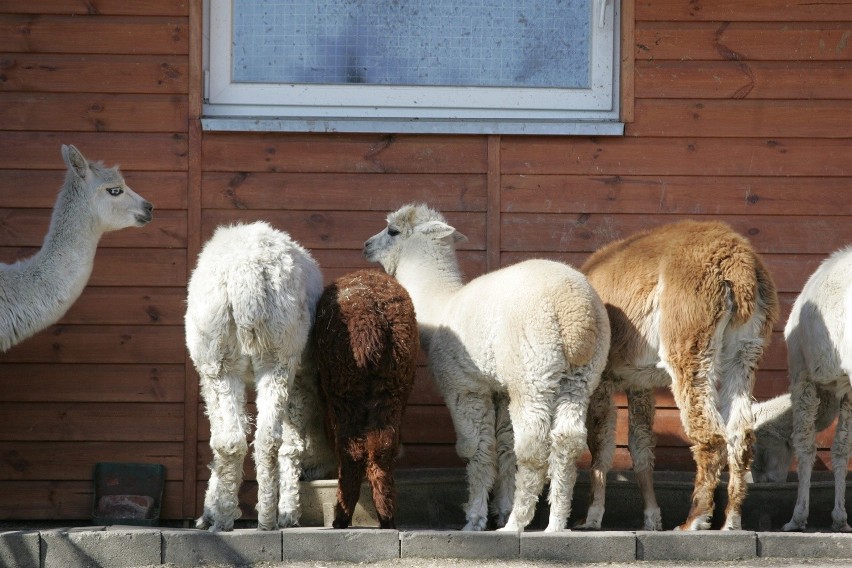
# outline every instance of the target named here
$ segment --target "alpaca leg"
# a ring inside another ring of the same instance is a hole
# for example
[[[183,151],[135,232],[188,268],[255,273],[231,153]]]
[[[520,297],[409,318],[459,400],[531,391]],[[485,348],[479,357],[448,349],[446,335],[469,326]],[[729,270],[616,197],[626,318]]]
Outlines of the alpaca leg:
[[[591,456],[590,481],[590,496],[588,509],[585,520],[579,523],[575,528],[597,530],[601,529],[605,505],[606,477],[612,465],[615,444],[616,410],[613,398],[613,381],[605,375],[592,395],[589,405],[587,417],[588,445]]]
[[[446,392],[445,398],[457,436],[456,451],[461,458],[467,461],[467,472],[469,500],[465,507],[467,522],[463,530],[480,531],[486,529],[488,509],[488,496],[495,482],[497,470],[495,440],[495,411],[491,392]]]
[[[515,453],[517,461],[514,500],[512,511],[502,531],[522,532],[534,517],[536,504],[543,488],[547,472],[550,449],[551,413],[552,402],[532,393],[515,393],[510,391],[510,399],[509,410],[515,438]]]
[[[586,447],[587,434],[586,423],[588,392],[577,398],[578,386],[586,382],[584,377],[569,377],[569,382],[565,383],[556,405],[550,437],[551,446],[549,464],[550,492],[549,496],[550,506],[549,522],[546,528],[546,532],[557,532],[565,530],[571,511],[571,502],[577,475],[577,461]],[[573,391],[566,388],[569,384]]]
[[[399,444],[398,429],[391,427],[368,433],[367,438],[368,453],[366,468],[366,476],[371,485],[374,503],[376,508],[380,528],[395,529],[396,493],[394,474],[394,465]]]
[[[514,436],[508,408],[508,396],[504,393],[497,393],[494,398],[496,414],[496,445],[498,468],[498,474],[494,485],[492,501],[490,507],[490,512],[495,521],[496,528],[501,528],[505,525],[512,508],[515,483],[516,460],[514,452]]]
[[[686,521],[678,528],[682,530],[705,530],[710,528],[714,502],[714,492],[718,484],[723,465],[727,458],[725,429],[720,415],[716,407],[711,375],[712,363],[707,362],[707,354],[693,355],[687,345],[681,354],[672,354],[673,366],[676,377],[673,381],[672,388],[686,434],[693,443],[692,450],[696,465],[696,476],[691,508]]]
[[[793,431],[792,440],[797,456],[798,489],[797,500],[791,520],[783,526],[783,531],[800,531],[805,529],[809,512],[809,495],[811,475],[816,455],[816,432],[814,426],[819,406],[819,400],[816,387],[807,376],[795,377],[791,390],[791,403],[793,410]]]
[[[644,508],[643,515],[644,521],[643,530],[656,531],[662,530],[661,510],[656,500],[653,478],[655,459],[654,453],[656,441],[652,426],[655,414],[655,404],[653,391],[649,389],[627,390],[628,422],[628,445],[638,485],[643,498]]]
[[[847,514],[845,506],[845,498],[846,480],[849,456],[852,449],[852,399],[848,393],[842,398],[832,449],[832,465],[835,489],[835,502],[832,514],[832,530],[840,532],[852,532],[852,528],[847,521]]]
[[[299,491],[298,480],[303,442],[287,411],[288,398],[294,375],[295,365],[256,365],[257,384],[257,425],[254,445],[258,485],[258,529],[266,530],[297,525],[299,518]]]
[[[234,520],[241,516],[238,494],[242,481],[244,459],[248,451],[247,436],[248,421],[245,411],[245,385],[241,377],[228,375],[221,378],[213,377],[203,377],[201,383],[201,391],[211,427],[210,445],[213,457],[210,467],[211,474],[205,496],[203,515],[196,522],[197,528],[215,531],[229,531],[233,529]]]
[[[337,443],[339,464],[337,499],[333,528],[340,529],[349,527],[360,495],[360,489],[365,472],[364,454],[365,450],[362,445],[355,441],[344,438],[339,438]]]
[[[723,418],[726,422],[726,430],[729,476],[728,497],[723,530],[742,530],[741,513],[747,490],[747,477],[753,458],[753,448],[755,440],[752,394],[755,377],[754,373],[763,352],[763,340],[759,336],[760,330],[757,326],[762,320],[754,319],[750,331],[748,325],[729,338],[725,338],[725,353],[721,359],[727,362],[723,370],[720,382],[720,396]]]

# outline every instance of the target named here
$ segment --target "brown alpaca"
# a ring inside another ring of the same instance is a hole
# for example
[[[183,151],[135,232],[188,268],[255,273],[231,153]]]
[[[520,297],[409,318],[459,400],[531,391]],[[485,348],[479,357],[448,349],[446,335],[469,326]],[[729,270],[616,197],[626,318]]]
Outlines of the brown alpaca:
[[[626,390],[628,406],[629,449],[644,502],[645,530],[661,530],[662,522],[653,487],[653,388],[670,385],[686,434],[691,441],[697,469],[691,509],[680,529],[709,529],[713,511],[713,494],[727,460],[730,474],[725,529],[741,528],[741,508],[746,492],[745,478],[752,458],[753,429],[752,400],[753,376],[778,315],[777,293],[769,273],[746,239],[723,223],[684,221],[641,233],[603,247],[589,258],[582,270],[605,303],[611,321],[612,339],[608,363],[600,385],[591,398],[588,416],[589,448],[592,455],[591,501],[584,528],[600,528],[603,514],[606,476],[612,464],[615,430],[615,409],[612,397],[614,389]]]
[[[396,495],[393,472],[399,447],[402,414],[413,384],[419,338],[414,308],[408,293],[391,277],[376,270],[361,270],[340,278],[326,287],[319,301],[312,340],[327,412],[326,421],[338,461],[338,487],[333,528],[345,528],[350,525],[364,475],[369,480],[381,528],[395,528]]]

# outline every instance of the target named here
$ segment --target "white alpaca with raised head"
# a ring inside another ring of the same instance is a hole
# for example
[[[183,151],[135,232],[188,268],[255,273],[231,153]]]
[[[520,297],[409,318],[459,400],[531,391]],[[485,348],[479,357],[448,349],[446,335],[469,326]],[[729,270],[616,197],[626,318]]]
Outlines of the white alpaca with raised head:
[[[305,432],[310,425],[321,429],[315,370],[305,350],[323,284],[319,266],[309,253],[286,234],[261,221],[219,228],[204,246],[189,283],[185,322],[187,347],[197,371],[211,430],[210,445],[213,455],[203,514],[195,525],[215,531],[229,531],[240,514],[238,492],[242,481],[243,463],[248,450],[249,419],[246,409],[246,385],[255,386],[257,413],[254,441],[254,456],[258,487],[258,529],[266,530],[297,525],[300,517],[299,478],[304,468],[302,460],[308,434],[316,446],[310,450],[316,457],[323,448],[329,465],[334,459],[320,432]],[[313,464],[309,469],[318,472],[329,470]]]
[[[583,275],[566,264],[543,260],[528,260],[481,276],[465,284],[457,263],[455,244],[465,239],[442,215],[424,205],[406,205],[387,217],[387,228],[365,242],[364,253],[368,260],[379,263],[406,288],[414,303],[421,339],[433,375],[449,409],[457,435],[456,451],[467,463],[469,499],[466,506],[467,530],[484,530],[487,521],[489,492],[494,491],[493,509],[503,530],[522,531],[534,515],[536,502],[547,477],[550,481],[550,515],[547,531],[564,531],[569,514],[578,458],[586,446],[586,410],[591,393],[597,385],[608,355],[610,330],[605,308]]]
[[[128,187],[117,167],[108,168],[99,162],[90,162],[72,145],[63,145],[61,152],[67,168],[65,182],[58,195],[53,211],[50,226],[41,248],[34,256],[9,264],[0,264],[0,352],[5,351],[59,320],[80,296],[90,277],[99,240],[104,233],[128,227],[141,227],[152,220],[153,205]]]

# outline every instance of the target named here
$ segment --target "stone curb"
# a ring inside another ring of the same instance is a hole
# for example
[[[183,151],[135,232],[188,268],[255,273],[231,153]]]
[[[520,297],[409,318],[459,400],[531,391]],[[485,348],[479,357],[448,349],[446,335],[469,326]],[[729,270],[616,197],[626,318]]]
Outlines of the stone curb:
[[[122,568],[144,565],[196,566],[215,563],[239,565],[286,561],[330,561],[362,563],[401,558],[517,559],[602,563],[642,561],[733,561],[760,558],[791,558],[852,559],[852,534],[834,533],[773,533],[744,531],[660,532],[640,532],[618,531],[549,533],[530,531],[520,534],[497,532],[475,533],[433,530],[406,530],[299,528],[265,532],[242,528],[225,534],[188,529],[117,527],[81,527],[64,529],[0,532],[0,565],[19,568],[84,567]]]

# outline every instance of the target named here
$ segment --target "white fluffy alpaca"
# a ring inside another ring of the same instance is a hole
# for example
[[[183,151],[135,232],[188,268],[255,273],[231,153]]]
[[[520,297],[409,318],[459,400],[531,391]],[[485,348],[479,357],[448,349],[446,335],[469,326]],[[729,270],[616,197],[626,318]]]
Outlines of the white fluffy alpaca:
[[[89,280],[98,243],[103,233],[133,226],[142,226],[151,221],[153,206],[129,188],[116,167],[108,168],[99,163],[90,162],[73,146],[62,145],[62,155],[67,167],[65,182],[59,193],[54,207],[50,226],[42,247],[34,256],[9,265],[0,263],[0,353],[59,320],[79,297]]]
[[[751,471],[753,482],[786,482],[794,454],[792,445],[793,415],[790,393],[786,393],[766,401],[754,403],[753,408],[755,423],[755,442],[753,447],[754,455]],[[839,401],[833,392],[818,389],[819,407],[814,426],[815,432],[819,432],[831,425],[839,410]]]
[[[202,518],[197,521],[198,528],[230,531],[239,515],[238,490],[241,484],[249,424],[245,406],[245,386],[253,381],[256,391],[257,414],[254,449],[258,486],[258,529],[265,530],[296,525],[300,515],[298,482],[305,443],[303,430],[317,404],[309,396],[313,391],[314,372],[298,374],[323,284],[320,268],[306,249],[263,221],[250,224],[218,228],[199,255],[198,264],[190,280],[185,321],[187,346],[200,378],[201,391],[211,426],[210,442],[213,458]]]
[[[457,437],[456,452],[467,461],[469,495],[466,530],[482,530],[486,527],[489,491],[494,487],[499,526],[510,511],[503,530],[522,531],[534,515],[535,505],[546,478],[550,478],[550,515],[547,531],[563,530],[567,521],[576,474],[576,460],[586,446],[586,405],[606,363],[610,332],[605,307],[584,277],[570,266],[552,261],[530,260],[481,276],[464,285],[457,263],[454,243],[466,238],[449,225],[439,213],[423,205],[407,205],[387,217],[388,227],[364,243],[367,260],[378,262],[407,289],[415,305],[422,346],[428,356],[430,367],[453,419]],[[495,440],[495,429],[510,437],[514,429],[514,456],[506,438]],[[511,429],[495,417],[504,415],[507,402]]]
[[[847,532],[852,531],[848,524],[845,506],[845,489],[849,455],[852,448],[852,316],[852,246],[835,253],[823,262],[807,282],[794,304],[784,332],[788,350],[788,367],[791,379],[791,402],[793,410],[793,444],[798,460],[798,497],[791,520],[783,527],[785,531],[803,530],[806,526],[809,510],[809,493],[811,476],[816,453],[816,425],[821,399],[832,396],[839,400],[839,415],[831,452],[835,486],[835,502],[832,514],[832,530]]]

